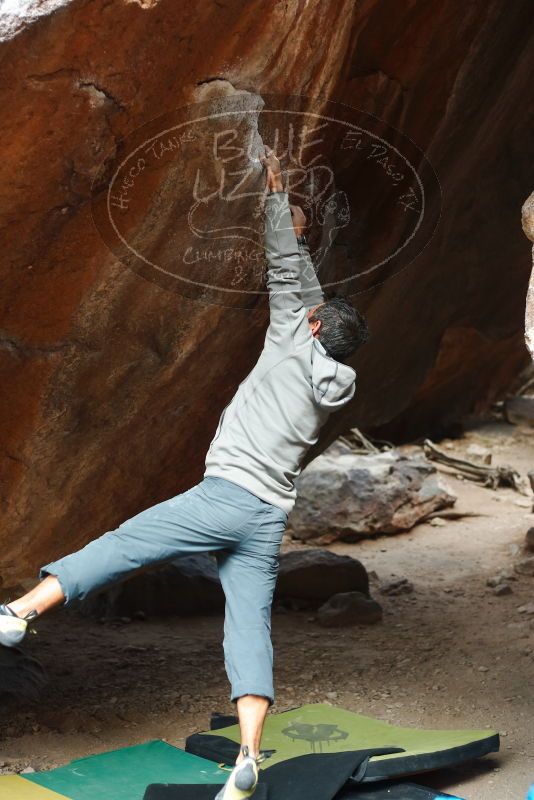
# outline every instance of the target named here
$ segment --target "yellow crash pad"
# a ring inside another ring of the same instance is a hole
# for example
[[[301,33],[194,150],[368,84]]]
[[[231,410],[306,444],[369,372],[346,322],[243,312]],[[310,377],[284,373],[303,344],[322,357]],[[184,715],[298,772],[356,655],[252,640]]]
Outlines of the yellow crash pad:
[[[65,796],[35,784],[19,775],[8,775],[6,776],[0,776],[0,800],[69,800]]]

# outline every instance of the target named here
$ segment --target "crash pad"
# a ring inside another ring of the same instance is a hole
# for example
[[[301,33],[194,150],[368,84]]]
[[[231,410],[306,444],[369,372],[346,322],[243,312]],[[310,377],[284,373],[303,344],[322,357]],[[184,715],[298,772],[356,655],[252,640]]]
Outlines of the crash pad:
[[[35,784],[20,775],[8,775],[4,776],[0,776],[0,797],[3,800],[65,800],[65,796]]]
[[[196,785],[185,785],[155,784],[148,787],[142,800],[213,800],[220,789],[220,786]],[[270,800],[268,795],[266,786],[258,786],[254,794],[254,800]]]
[[[262,750],[269,756],[262,765],[263,770],[271,769],[276,764],[302,755],[354,751],[366,748],[398,748],[404,751],[371,757],[365,768],[365,773],[353,777],[364,782],[383,780],[450,766],[497,751],[499,747],[498,733],[486,730],[429,730],[400,727],[343,709],[324,704],[311,704],[267,717],[262,740]],[[239,725],[192,735],[186,740],[186,751],[218,762],[233,763],[239,748]]]
[[[459,798],[443,794],[412,784],[402,784],[383,786],[377,784],[372,788],[368,787],[351,790],[349,792],[336,795],[336,800],[461,800]],[[156,784],[148,787],[143,800],[213,800],[217,792],[218,787],[210,786],[180,786]],[[268,790],[267,785],[259,783],[254,796],[254,800],[276,800]],[[287,795],[280,796],[287,799]]]
[[[149,742],[76,760],[64,766],[49,771],[36,773],[26,776],[27,780],[57,792],[73,800],[94,800],[98,798],[111,798],[115,800],[142,800],[147,785],[155,783],[223,784],[228,776],[228,772],[220,769],[212,762],[193,755],[160,740]]]
[[[344,790],[343,792],[339,794],[336,800],[461,800],[461,798],[440,792],[421,786],[410,783],[382,784],[383,783],[367,785]]]
[[[352,774],[365,764],[371,755],[375,754],[377,750],[365,750],[334,753],[308,754],[279,762],[260,772],[258,790],[266,789],[269,800],[332,800],[345,785]],[[148,796],[144,800],[199,800],[205,800],[201,792],[194,787],[190,787],[188,792],[185,791],[187,787],[174,785]],[[385,752],[379,749],[379,753]]]

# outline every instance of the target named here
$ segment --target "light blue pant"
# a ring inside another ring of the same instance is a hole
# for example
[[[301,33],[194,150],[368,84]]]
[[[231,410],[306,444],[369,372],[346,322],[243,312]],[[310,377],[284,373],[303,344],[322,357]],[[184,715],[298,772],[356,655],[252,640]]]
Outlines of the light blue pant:
[[[286,513],[278,507],[260,499],[242,487],[218,477],[208,477],[186,492],[146,510],[90,543],[82,549],[42,568],[39,576],[53,575],[57,577],[68,604],[127,576],[135,570],[150,564],[158,564],[186,554],[216,550],[219,573],[226,600],[224,635],[225,666],[231,685],[231,700],[247,694],[261,695],[274,702],[272,666],[273,658],[271,639],[271,606],[278,568],[278,554],[287,519]]]

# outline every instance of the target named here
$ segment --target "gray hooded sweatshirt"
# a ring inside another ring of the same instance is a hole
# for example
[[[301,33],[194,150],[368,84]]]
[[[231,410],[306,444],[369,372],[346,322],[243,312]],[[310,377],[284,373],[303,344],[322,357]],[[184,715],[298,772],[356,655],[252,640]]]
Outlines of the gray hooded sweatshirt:
[[[241,384],[232,400],[222,413],[215,436],[207,454],[205,475],[222,477],[247,489],[257,496],[289,513],[296,498],[295,481],[300,472],[302,460],[310,447],[317,441],[320,429],[331,413],[345,405],[354,396],[356,375],[354,370],[330,357],[318,339],[312,337],[307,316],[307,311],[324,300],[307,247],[297,243],[286,192],[268,194],[266,201],[265,251],[268,264],[267,283],[269,292],[270,322],[261,354],[254,368]]]

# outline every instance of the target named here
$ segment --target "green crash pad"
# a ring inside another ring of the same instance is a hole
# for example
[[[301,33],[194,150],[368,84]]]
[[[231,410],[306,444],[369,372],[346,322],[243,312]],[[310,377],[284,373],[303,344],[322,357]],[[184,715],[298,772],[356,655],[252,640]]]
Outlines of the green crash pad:
[[[212,762],[190,754],[162,741],[155,740],[150,742],[76,760],[62,767],[25,776],[27,780],[65,796],[71,800],[141,800],[148,785],[154,783],[223,784],[228,776],[228,772],[220,769]]]
[[[262,740],[262,751],[270,752],[261,769],[266,769],[285,760],[308,754],[344,752],[372,748],[401,747],[404,752],[372,757],[364,769],[357,777],[358,781],[377,781],[451,766],[499,750],[499,735],[489,730],[424,730],[394,726],[388,723],[325,704],[312,704],[267,717]],[[219,762],[233,763],[239,740],[239,725],[231,726],[190,736],[186,744],[187,751]]]

